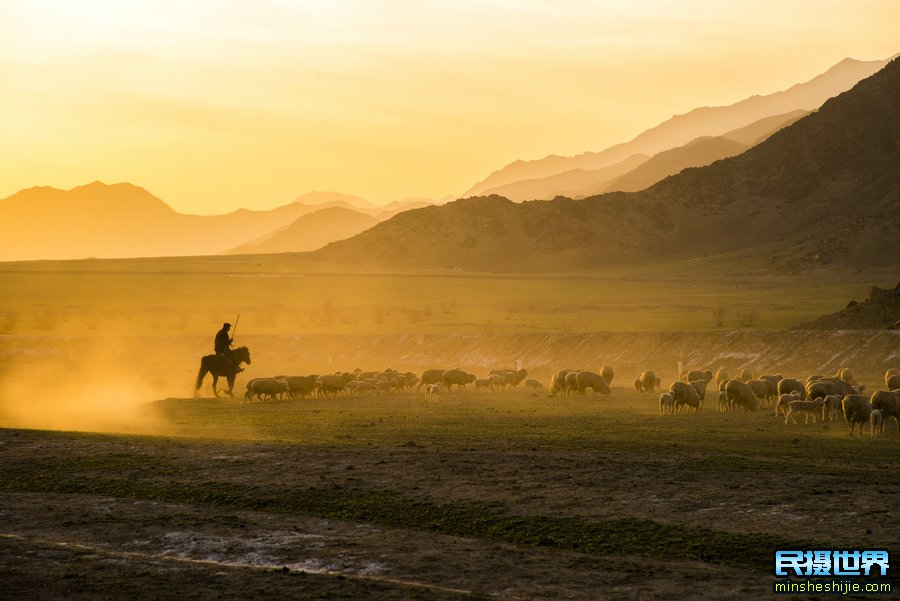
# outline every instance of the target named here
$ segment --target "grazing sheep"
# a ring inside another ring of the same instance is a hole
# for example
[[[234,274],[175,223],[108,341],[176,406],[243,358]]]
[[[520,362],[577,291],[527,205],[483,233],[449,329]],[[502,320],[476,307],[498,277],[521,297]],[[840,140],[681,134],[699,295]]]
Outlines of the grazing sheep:
[[[802,395],[803,400],[806,398],[806,386],[798,380],[789,378],[782,378],[777,385],[777,394],[789,394],[795,391]]]
[[[651,370],[646,370],[640,374],[640,378],[644,392],[653,392],[656,390],[661,389],[661,382],[659,377]]]
[[[765,380],[755,379],[747,382],[746,383],[751,389],[759,401],[763,402],[767,400],[768,396],[769,386]]]
[[[863,425],[868,423],[870,415],[873,409],[869,401],[865,396],[857,394],[846,394],[842,400],[842,408],[844,417],[850,429],[850,436],[852,437],[855,424],[859,423],[859,432],[858,437],[861,437]]]
[[[820,411],[825,404],[825,400],[822,396],[814,400],[796,400],[789,402],[787,412],[785,416],[785,426],[790,418],[792,423],[796,424],[794,416],[797,413],[804,413],[805,417],[804,423],[807,424],[810,416],[813,418],[813,423],[816,423]]]
[[[670,385],[670,390],[675,399],[674,404],[676,413],[680,412],[685,404],[695,409],[699,409],[702,403],[697,390],[694,386],[683,381],[675,381]]]
[[[871,438],[876,438],[878,434],[884,432],[884,421],[881,410],[875,409],[870,413],[869,420]]]
[[[431,369],[424,371],[416,387],[416,393],[424,385],[440,383],[444,370],[440,369]]]
[[[595,397],[597,394],[610,395],[610,389],[605,377],[601,374],[589,371],[579,371],[575,377],[577,390],[579,395],[584,395],[587,388],[591,388]]]
[[[870,398],[870,405],[881,412],[885,427],[888,421],[892,416],[894,418],[898,428],[898,432],[900,432],[900,391],[876,391]]]
[[[889,385],[889,381],[892,376],[900,375],[900,371],[896,368],[890,368],[885,371],[884,377],[884,385],[889,389],[893,389]]]
[[[817,374],[813,374],[813,375],[808,376],[806,380],[805,381],[806,386],[807,386],[813,382],[826,378],[826,376],[821,375]]]
[[[568,397],[570,393],[574,397],[578,392],[578,383],[577,379],[578,371],[573,371],[566,374],[565,379],[565,396]]]
[[[778,394],[778,383],[783,379],[781,375],[761,375],[758,379],[766,382],[768,387],[767,396],[767,403],[775,400]]]
[[[467,384],[474,383],[476,379],[476,376],[458,369],[446,370],[442,375],[441,382],[448,392],[452,391],[452,386],[455,384],[460,392]]]
[[[741,372],[740,377],[740,381],[744,382],[744,383],[748,382],[753,379],[753,377],[752,373],[748,368],[744,368]]]
[[[825,403],[823,407],[823,421],[831,421],[836,420],[841,413],[842,409],[841,405],[842,397],[839,395],[827,395],[824,397]]]
[[[543,386],[541,382],[535,379],[527,379],[524,384],[526,388],[533,391],[538,391],[543,389]]]
[[[807,383],[806,396],[809,399],[820,397],[824,397],[830,394],[846,395],[851,394],[856,394],[860,391],[844,381],[837,378],[823,378]]]
[[[566,383],[565,381],[566,377],[571,370],[560,370],[551,377],[550,394],[554,396],[561,392],[565,395],[566,391]]]
[[[426,385],[425,390],[425,397],[426,401],[435,401],[439,400],[439,396],[443,386],[439,383],[432,383]]]
[[[610,386],[614,376],[614,372],[612,366],[605,365],[600,369],[600,374],[607,386]],[[608,393],[603,394],[609,394]]]
[[[725,390],[730,408],[734,411],[740,409],[744,411],[749,411],[756,412],[759,406],[759,400],[748,384],[739,380],[733,379],[726,383]]]
[[[638,377],[633,380],[633,386],[635,390],[635,391],[640,393],[643,392],[643,385],[641,379]]]
[[[498,374],[495,373],[489,376],[489,381],[491,382],[491,386],[493,390],[504,390],[509,383],[508,375]]]
[[[670,415],[674,413],[675,407],[675,399],[673,393],[669,392],[664,392],[659,395],[659,406],[660,416],[665,414]]]

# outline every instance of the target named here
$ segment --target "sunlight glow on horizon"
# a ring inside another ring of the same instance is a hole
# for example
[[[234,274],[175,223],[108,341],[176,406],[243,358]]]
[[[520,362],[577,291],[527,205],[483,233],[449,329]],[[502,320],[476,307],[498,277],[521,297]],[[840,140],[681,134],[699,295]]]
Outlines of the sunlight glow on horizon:
[[[271,208],[312,190],[346,192],[379,203],[414,196],[441,197],[458,194],[511,161],[602,150],[695,107],[728,104],[754,94],[772,93],[811,78],[848,56],[862,60],[884,59],[896,52],[900,4],[892,0],[865,0],[856,3],[804,0],[717,3],[710,0],[605,2],[531,0],[453,3],[373,0],[218,2],[25,1],[15,0],[0,4],[0,127],[5,143],[0,154],[0,199],[36,184],[70,188],[96,180],[139,184],[181,212],[222,213],[239,207]]]

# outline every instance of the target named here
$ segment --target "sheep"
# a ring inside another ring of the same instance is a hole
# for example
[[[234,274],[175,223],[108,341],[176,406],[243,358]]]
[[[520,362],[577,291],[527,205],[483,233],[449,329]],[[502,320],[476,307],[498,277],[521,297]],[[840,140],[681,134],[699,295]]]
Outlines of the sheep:
[[[803,400],[797,391],[787,394],[780,394],[775,405],[775,416],[786,415],[789,403],[795,400]]]
[[[674,398],[674,404],[676,413],[680,411],[685,404],[695,409],[699,409],[702,403],[696,388],[690,384],[682,381],[675,381],[670,385],[670,390]]]
[[[835,374],[837,378],[851,385],[856,385],[857,382],[853,374],[849,368],[843,367]]]
[[[777,394],[789,394],[795,391],[801,394],[804,400],[806,397],[806,386],[798,380],[789,378],[782,378],[777,385]]]
[[[753,379],[753,377],[752,373],[748,368],[744,368],[741,372],[740,377],[740,381],[744,382],[745,383]]]
[[[612,367],[607,365],[603,365],[600,371],[600,374],[607,386],[611,385],[614,375],[614,371]],[[609,394],[608,392],[603,394]]]
[[[494,369],[489,372],[489,376],[496,375],[502,375],[506,377],[508,384],[514,388],[527,376],[527,370],[523,369],[516,370],[506,369],[500,370]]]
[[[534,391],[538,391],[543,389],[543,386],[541,382],[535,379],[527,379],[524,384],[527,389]]]
[[[788,403],[788,409],[785,418],[785,426],[790,418],[792,423],[796,424],[794,413],[804,413],[805,417],[804,425],[808,423],[810,414],[813,419],[813,423],[816,423],[819,412],[826,402],[822,396],[814,400],[795,400]]]
[[[475,391],[484,390],[493,390],[492,380],[485,378],[480,379],[475,379]]]
[[[816,398],[820,396],[824,397],[830,394],[837,394],[841,395],[854,394],[858,393],[859,389],[853,387],[842,380],[835,378],[823,378],[807,383],[806,391],[806,395],[808,399]]]
[[[727,394],[724,390],[718,392],[717,401],[717,412],[727,412],[729,408]]]
[[[638,377],[633,380],[633,386],[635,390],[635,391],[640,393],[643,392],[643,385],[641,379]]]
[[[561,370],[552,376],[550,387],[550,394],[554,396],[561,392],[565,395],[566,387],[565,379],[567,375],[571,370]]]
[[[889,418],[894,418],[898,428],[898,432],[900,432],[900,391],[876,391],[870,398],[870,405],[881,412],[885,427]]]
[[[716,372],[715,377],[716,388],[722,391],[722,386],[723,382],[727,382],[730,378],[724,366],[720,366]]]
[[[900,371],[896,368],[888,368],[885,372],[883,381],[885,385],[888,389],[893,389],[889,385],[889,381],[892,376],[900,375]]]
[[[610,390],[606,377],[601,374],[589,371],[581,371],[577,373],[575,378],[578,394],[584,395],[587,388],[591,388],[595,397],[597,394],[610,395]]]
[[[317,376],[289,376],[284,378],[288,385],[289,389],[289,394],[292,399],[298,397],[296,396],[304,397],[313,392]]]
[[[492,390],[496,390],[498,389],[502,390],[509,384],[509,380],[507,375],[495,373],[489,376],[488,380],[490,381]]]
[[[746,382],[759,401],[765,401],[768,397],[769,385],[765,380],[756,379]]]
[[[667,414],[669,415],[674,413],[675,407],[675,399],[673,393],[669,392],[664,392],[659,395],[659,406],[660,416]]]
[[[329,374],[320,376],[315,382],[314,389],[321,396],[341,394],[345,392],[346,384],[354,378],[353,374],[347,373]]]
[[[685,382],[701,381],[709,382],[712,378],[712,374],[710,371],[694,370],[688,370],[681,379]]]
[[[767,396],[767,402],[771,402],[775,400],[778,394],[778,383],[783,379],[781,375],[761,375],[758,379],[766,382],[768,387]]]
[[[578,386],[577,375],[581,372],[573,371],[566,374],[565,379],[565,396],[568,397],[570,392],[574,396],[578,393]]]
[[[885,378],[885,383],[886,387],[890,390],[895,390],[900,389],[900,374],[894,374]]]
[[[649,392],[654,392],[654,390],[661,389],[661,382],[659,377],[651,370],[646,370],[640,374],[641,383],[644,391]]]
[[[733,411],[739,408],[746,411],[757,411],[759,404],[758,398],[754,393],[750,386],[740,380],[732,379],[726,383],[725,390],[729,405]]]
[[[872,439],[876,438],[878,434],[884,432],[884,421],[881,410],[873,409],[869,416],[870,434]]]
[[[844,417],[850,429],[850,436],[852,437],[855,424],[859,423],[859,432],[858,437],[861,437],[863,424],[868,423],[870,415],[873,409],[869,401],[865,396],[857,394],[846,394],[842,400],[842,408]]]
[[[695,390],[699,399],[699,405],[697,408],[702,408],[703,401],[705,400],[706,387],[707,381],[705,380],[696,380],[689,383]]]
[[[439,383],[432,383],[426,385],[425,390],[425,397],[426,401],[435,401],[439,400],[439,396],[443,386]]]
[[[284,380],[273,378],[258,378],[253,380],[250,386],[250,394],[248,400],[252,401],[254,395],[261,401],[267,400],[266,397],[270,400],[277,400],[279,394],[286,394],[289,390],[288,384]]]
[[[823,421],[831,421],[836,420],[841,411],[841,403],[842,397],[839,395],[827,395],[823,398],[825,399],[825,404],[823,407]]]
[[[440,369],[431,369],[424,371],[416,387],[416,393],[424,385],[440,383],[444,370]]]
[[[442,375],[441,380],[443,387],[452,392],[452,386],[455,384],[460,392],[467,384],[474,383],[476,379],[476,376],[458,369],[446,370]]]

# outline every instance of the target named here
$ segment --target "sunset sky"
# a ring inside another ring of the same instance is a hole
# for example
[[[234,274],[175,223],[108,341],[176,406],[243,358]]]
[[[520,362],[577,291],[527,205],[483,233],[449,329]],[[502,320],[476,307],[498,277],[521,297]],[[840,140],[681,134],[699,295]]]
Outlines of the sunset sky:
[[[626,140],[674,115],[699,106],[728,104],[751,95],[770,93],[811,78],[848,56],[864,60],[884,59],[900,51],[900,3],[896,0],[624,0],[620,1],[538,0],[361,0],[228,2],[224,1],[0,0],[0,198],[37,184],[69,188],[96,180],[142,185],[181,212],[222,213],[239,207],[271,208],[312,190],[348,192],[378,203],[416,196],[458,195],[492,171],[516,159],[596,151]]]

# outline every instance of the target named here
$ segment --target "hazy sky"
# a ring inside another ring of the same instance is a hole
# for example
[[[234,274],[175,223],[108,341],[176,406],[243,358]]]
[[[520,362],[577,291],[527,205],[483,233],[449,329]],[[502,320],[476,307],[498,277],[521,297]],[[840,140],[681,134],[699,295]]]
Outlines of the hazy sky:
[[[36,184],[68,188],[97,180],[140,184],[181,212],[220,213],[239,207],[270,208],[313,190],[345,191],[379,203],[407,197],[456,195],[511,160],[595,151],[626,140],[674,115],[699,106],[728,104],[753,94],[770,93],[812,78],[843,58],[883,59],[900,51],[900,0],[632,0],[610,1],[552,0],[264,0],[248,1],[178,0],[0,0],[0,198]]]

